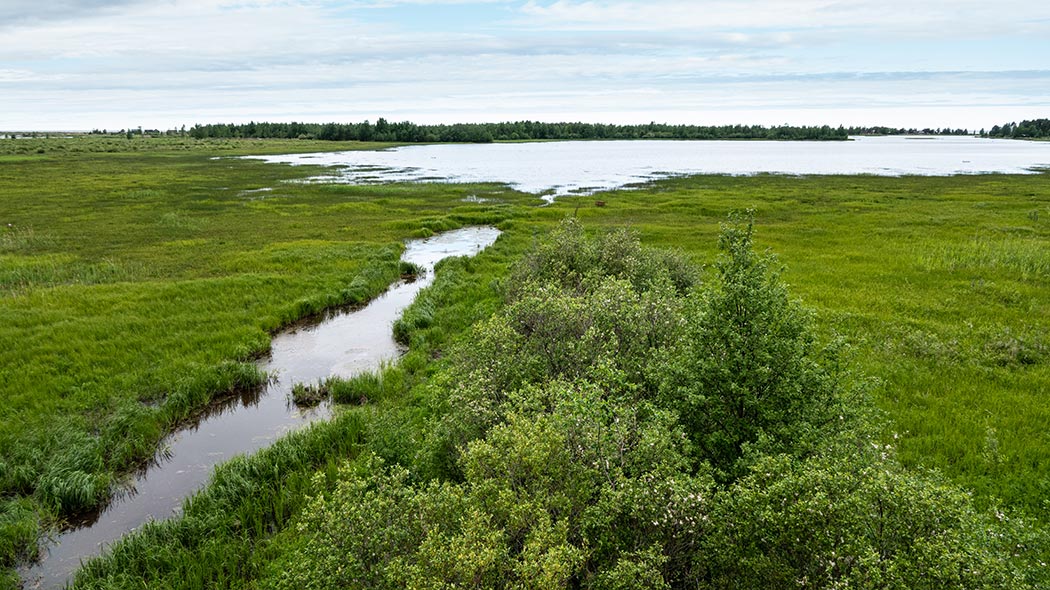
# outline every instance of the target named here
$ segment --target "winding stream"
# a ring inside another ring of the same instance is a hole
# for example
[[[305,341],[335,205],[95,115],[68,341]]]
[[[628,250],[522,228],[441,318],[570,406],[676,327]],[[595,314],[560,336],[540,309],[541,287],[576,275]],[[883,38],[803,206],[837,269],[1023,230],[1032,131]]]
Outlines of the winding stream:
[[[392,337],[392,324],[421,290],[434,282],[434,265],[446,257],[474,255],[495,242],[501,232],[492,227],[470,227],[408,242],[401,258],[427,270],[418,280],[398,283],[363,308],[334,312],[317,323],[293,327],[273,337],[270,357],[259,362],[261,368],[277,378],[252,394],[228,400],[210,409],[195,422],[168,436],[161,444],[162,449],[154,463],[135,476],[134,481],[116,495],[111,503],[92,519],[58,535],[41,548],[41,560],[20,572],[25,588],[62,588],[83,561],[100,554],[104,547],[151,520],[162,520],[180,512],[183,501],[206,483],[216,465],[237,455],[260,449],[286,433],[332,415],[330,402],[302,411],[288,401],[294,383],[313,383],[331,376],[347,377],[378,368],[383,362],[396,359],[402,351]]]

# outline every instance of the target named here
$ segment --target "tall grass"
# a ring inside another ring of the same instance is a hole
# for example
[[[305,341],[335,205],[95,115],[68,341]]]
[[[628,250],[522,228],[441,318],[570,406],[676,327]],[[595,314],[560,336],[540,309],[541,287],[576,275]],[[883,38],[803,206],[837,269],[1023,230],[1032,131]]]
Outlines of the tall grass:
[[[991,273],[1000,274],[1005,271],[1021,280],[1034,280],[1045,281],[1050,280],[1050,251],[1046,247],[1046,241],[1037,235],[1027,237],[983,237],[975,238],[967,244],[944,245],[940,244],[931,245],[928,251],[919,256],[925,269],[954,272],[964,272],[979,279],[982,273]]]
[[[139,275],[140,271],[127,268],[123,265],[107,260],[94,263],[83,263],[67,256],[57,255],[6,257],[0,254],[0,294],[42,287],[51,287],[70,284],[100,284],[129,280]]]
[[[0,499],[0,568],[8,568],[14,565],[16,561],[35,558],[37,554],[37,541],[39,533],[37,522],[37,516],[33,503],[28,499]],[[5,585],[14,586],[15,580],[13,576],[5,582],[5,576],[0,574],[0,588]]]
[[[355,405],[342,407],[331,422],[319,423],[290,435],[250,457],[239,457],[219,467],[207,488],[187,502],[181,517],[149,525],[113,546],[103,557],[89,561],[75,578],[75,589],[164,588],[251,588],[295,535],[287,527],[304,508],[311,495],[326,493],[339,467],[365,449],[393,461],[410,461],[419,450],[422,413],[414,401],[414,387],[425,387],[427,377],[434,369],[434,362],[472,320],[486,314],[498,303],[501,294],[489,286],[491,281],[505,272],[507,260],[527,242],[504,238],[474,259],[455,259],[442,264],[433,285],[424,290],[409,310],[427,300],[456,303],[436,307],[432,324],[425,329],[430,337],[409,336],[416,344],[401,361],[351,379],[330,379],[324,383],[335,400]],[[369,398],[369,406],[357,407],[363,394]]]
[[[0,497],[29,500],[33,515],[47,526],[68,515],[105,503],[115,476],[150,458],[163,435],[216,398],[254,387],[264,378],[252,362],[267,350],[272,332],[337,305],[359,304],[379,294],[405,270],[398,263],[402,241],[420,229],[423,220],[439,219],[457,210],[455,223],[508,218],[532,198],[509,193],[494,205],[461,202],[463,195],[504,189],[486,186],[440,188],[418,185],[362,188],[286,183],[318,172],[317,168],[274,166],[251,160],[212,159],[215,155],[309,150],[309,142],[246,142],[84,139],[0,140],[0,154],[17,154],[0,162],[0,332]],[[0,565],[18,559],[19,532],[0,527]],[[279,187],[280,199],[250,199],[241,192],[263,186]]]

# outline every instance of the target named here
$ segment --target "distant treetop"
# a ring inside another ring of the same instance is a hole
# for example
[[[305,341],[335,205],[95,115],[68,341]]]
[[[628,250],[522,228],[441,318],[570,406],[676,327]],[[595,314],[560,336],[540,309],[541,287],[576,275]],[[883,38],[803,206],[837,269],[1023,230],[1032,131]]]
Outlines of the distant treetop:
[[[982,136],[996,138],[1030,139],[1035,138],[1050,138],[1050,119],[1042,118],[1043,119],[1025,120],[1020,123],[1013,122],[994,126],[986,133],[982,131]]]
[[[997,136],[998,125],[990,135],[983,130],[979,133],[960,128],[913,128],[878,126],[833,126],[692,125],[676,125],[661,123],[630,125],[572,122],[551,123],[526,120],[511,122],[420,125],[408,121],[392,123],[380,117],[376,122],[344,123],[260,122],[197,125],[166,131],[131,129],[111,133],[105,130],[93,130],[92,134],[144,135],[149,136],[165,135],[188,136],[198,139],[250,138],[265,139],[308,139],[338,141],[363,141],[413,143],[486,143],[496,141],[575,140],[624,140],[647,139],[682,140],[780,140],[803,141],[843,141],[852,136],[919,135],[968,135]],[[1012,130],[1020,127],[1011,123],[1007,128]]]
[[[485,143],[495,141],[536,140],[627,139],[736,139],[761,140],[846,140],[849,133],[845,128],[825,126],[780,126],[772,127],[740,125],[705,126],[659,124],[625,125],[581,123],[550,123],[530,121],[487,123],[420,125],[409,122],[392,123],[380,117],[374,124],[367,121],[359,123],[265,123],[196,125],[187,131],[189,135],[196,138],[266,138],[404,142],[458,142]]]

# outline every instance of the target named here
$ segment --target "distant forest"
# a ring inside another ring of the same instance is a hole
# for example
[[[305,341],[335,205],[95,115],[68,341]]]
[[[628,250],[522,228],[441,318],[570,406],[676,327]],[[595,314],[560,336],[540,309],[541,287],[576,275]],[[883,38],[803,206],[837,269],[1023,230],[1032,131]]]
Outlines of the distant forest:
[[[263,138],[409,142],[463,142],[484,143],[496,141],[535,140],[632,139],[662,139],[703,140],[725,139],[744,140],[793,140],[838,141],[845,140],[851,135],[945,134],[969,135],[966,129],[913,129],[882,127],[780,126],[738,125],[707,126],[659,124],[625,125],[578,123],[549,123],[529,121],[440,125],[420,125],[409,122],[392,123],[380,117],[375,123],[368,122],[341,124],[292,123],[199,124],[187,130],[169,131],[168,134],[186,134],[195,138]]]
[[[1023,120],[1020,124],[1014,122],[994,126],[986,133],[982,130],[981,135],[986,137],[1023,139],[1028,138],[1050,138],[1050,119]]]

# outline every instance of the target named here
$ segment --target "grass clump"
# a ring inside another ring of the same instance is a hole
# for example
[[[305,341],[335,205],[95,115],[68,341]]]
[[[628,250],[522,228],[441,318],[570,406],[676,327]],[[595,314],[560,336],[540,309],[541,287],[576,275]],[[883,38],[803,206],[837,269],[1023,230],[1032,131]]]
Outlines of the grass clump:
[[[7,568],[14,566],[18,561],[33,559],[37,556],[39,529],[34,505],[28,498],[0,500],[0,560],[0,567]],[[4,578],[0,576],[0,585],[4,584]]]
[[[296,406],[303,407],[313,407],[330,398],[330,393],[328,384],[324,382],[320,382],[316,384],[309,384],[297,383],[293,385],[290,394],[291,400]]]
[[[402,280],[414,280],[424,275],[426,269],[416,264],[408,261],[402,260],[399,263],[399,270]]]
[[[313,384],[294,384],[290,393],[291,399],[297,406],[306,407],[315,406],[324,401],[330,399],[339,404],[362,406],[378,402],[389,397],[403,392],[406,378],[405,371],[397,365],[389,365],[375,371],[364,371],[349,377],[331,377]]]
[[[403,393],[406,387],[406,381],[407,377],[405,369],[394,364],[385,366],[375,371],[365,371],[348,378],[332,378],[327,383],[333,399],[336,403],[355,405],[365,405],[378,402]]]

